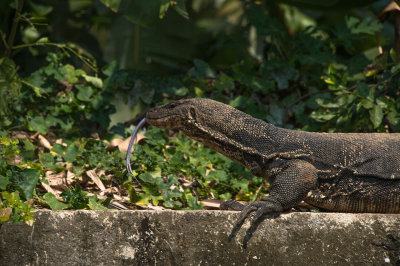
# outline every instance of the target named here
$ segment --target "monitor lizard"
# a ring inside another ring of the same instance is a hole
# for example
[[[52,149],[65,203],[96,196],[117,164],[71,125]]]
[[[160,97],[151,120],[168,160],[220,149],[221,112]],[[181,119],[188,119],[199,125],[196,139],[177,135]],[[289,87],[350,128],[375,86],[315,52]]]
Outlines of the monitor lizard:
[[[291,130],[277,127],[260,119],[255,118],[228,105],[209,99],[196,98],[179,100],[149,110],[146,114],[147,123],[157,127],[180,130],[188,136],[219,152],[247,168],[255,175],[266,178],[270,184],[269,196],[248,205],[243,205],[231,200],[222,205],[242,211],[233,228],[230,239],[234,237],[251,213],[256,212],[251,220],[251,225],[266,214],[277,214],[289,210],[303,201],[322,210],[338,212],[400,213],[400,133],[320,133]]]

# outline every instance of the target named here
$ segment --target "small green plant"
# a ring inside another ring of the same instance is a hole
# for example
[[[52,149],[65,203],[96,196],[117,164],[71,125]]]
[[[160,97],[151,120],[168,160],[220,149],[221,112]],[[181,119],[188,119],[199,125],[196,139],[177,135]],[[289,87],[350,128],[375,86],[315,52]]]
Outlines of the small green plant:
[[[32,200],[28,201],[23,201],[20,197],[19,192],[12,192],[10,193],[6,191],[2,191],[0,194],[0,228],[2,223],[9,221],[12,221],[13,225],[21,222],[32,223],[33,221],[33,217],[32,212],[34,209],[32,206]]]
[[[15,223],[22,222],[28,222],[32,217],[31,215],[33,199],[36,185],[39,182],[40,174],[38,170],[31,168],[25,168],[21,159],[19,156],[20,152],[19,141],[4,137],[0,137],[0,224],[9,220],[11,220]]]
[[[104,201],[100,201],[98,200],[96,195],[90,196],[87,195],[88,193],[82,190],[79,184],[75,184],[75,188],[69,188],[60,195],[65,199],[65,200],[68,205],[71,209],[82,209],[103,210],[107,210],[107,206],[109,202],[109,200]]]

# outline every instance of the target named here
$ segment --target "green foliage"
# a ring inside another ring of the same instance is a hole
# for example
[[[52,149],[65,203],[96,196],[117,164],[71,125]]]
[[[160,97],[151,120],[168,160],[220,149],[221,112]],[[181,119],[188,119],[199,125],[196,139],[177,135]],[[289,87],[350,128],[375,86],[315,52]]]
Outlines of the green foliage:
[[[20,99],[20,89],[22,85],[18,78],[17,70],[17,66],[15,64],[11,59],[7,58],[0,58],[0,93],[2,96],[0,100],[0,116],[2,117],[0,125],[8,126],[12,123],[8,117],[13,115],[9,108],[11,105]]]
[[[127,106],[118,110],[125,117],[116,122],[129,120],[152,106],[183,97],[209,97],[223,102],[279,126],[314,131],[347,132],[400,131],[398,91],[400,69],[395,51],[388,51],[377,57],[375,35],[381,31],[385,50],[394,45],[386,33],[391,22],[381,24],[370,14],[371,10],[339,13],[340,7],[363,6],[365,1],[325,3],[314,1],[202,1],[138,1],[102,0],[98,2],[71,0],[66,4],[62,1],[14,1],[0,3],[1,52],[0,65],[0,137],[0,220],[28,221],[33,203],[53,209],[106,209],[109,200],[99,200],[88,187],[78,185],[91,169],[100,172],[99,177],[109,189],[113,186],[122,187],[120,196],[142,205],[152,204],[174,209],[201,209],[203,199],[235,199],[253,201],[259,199],[269,189],[264,181],[225,157],[182,135],[168,134],[163,130],[151,129],[146,132],[147,139],[144,144],[135,146],[131,161],[135,176],[129,176],[124,170],[124,155],[107,145],[116,135],[125,136],[132,131],[120,123],[109,128],[114,107]],[[71,175],[67,188],[62,194],[43,191],[39,184],[50,184],[45,176],[64,173]],[[334,15],[296,8],[306,5],[321,9],[336,7]],[[18,140],[10,138],[17,131],[27,132],[28,136]],[[36,137],[39,133],[50,141],[50,146],[44,145]],[[110,58],[119,62],[106,63]],[[280,3],[293,3],[296,7]]]
[[[0,191],[7,191],[12,192],[16,190],[20,192],[21,196],[24,200],[28,200],[32,199],[34,192],[35,187],[38,182],[40,177],[40,173],[35,169],[29,168],[25,168],[21,159],[18,155],[20,153],[20,149],[18,145],[18,140],[10,139],[6,137],[0,137]]]
[[[36,185],[39,179],[40,175],[38,171],[34,169],[27,169],[22,166],[21,158],[19,156],[20,150],[18,146],[18,141],[4,137],[0,137],[0,224],[10,220],[14,223],[27,222],[32,219],[31,211],[33,210],[32,206],[32,200]]]
[[[366,72],[364,76],[356,75],[350,76],[346,72],[337,70],[331,65],[327,75],[323,77],[329,88],[333,93],[328,97],[315,99],[319,107],[311,115],[314,119],[321,123],[321,127],[325,130],[347,132],[355,131],[367,132],[376,131],[380,132],[393,131],[397,131],[400,129],[398,113],[400,106],[397,100],[397,88],[400,76],[398,71],[399,67],[398,63],[389,62],[383,58],[378,58],[375,67]]]
[[[15,224],[22,222],[33,222],[33,217],[32,213],[33,209],[30,202],[26,202],[22,201],[20,197],[18,192],[14,192],[10,193],[6,191],[2,191],[0,195],[0,227],[3,222],[11,221]]]
[[[74,209],[82,209],[103,210],[107,210],[107,206],[102,205],[107,203],[107,201],[99,201],[96,195],[90,196],[87,195],[88,193],[82,190],[79,184],[76,184],[74,189],[69,188],[60,195],[65,199],[65,200],[69,208]],[[66,205],[60,205],[60,203],[55,203],[58,205],[53,204],[49,205],[55,209],[59,208],[63,209]],[[52,202],[54,202],[53,196],[46,196],[52,198]]]
[[[48,65],[32,73],[26,80],[25,84],[21,90],[23,96],[18,106],[13,107],[18,112],[10,115],[8,119],[13,122],[10,126],[22,125],[26,127],[30,130],[46,134],[49,130],[66,134],[71,134],[77,131],[77,129],[86,134],[93,132],[94,129],[106,129],[110,123],[109,114],[114,113],[114,108],[109,102],[111,96],[103,87],[102,80],[97,77],[90,76],[81,69],[76,69],[71,65],[61,63],[65,55],[50,53],[47,57]]]
[[[202,144],[189,139],[182,135],[170,140],[163,130],[154,128],[146,132],[148,139],[144,145],[136,145],[131,158],[135,176],[141,185],[139,193],[135,191],[132,197],[134,201],[140,204],[146,204],[150,203],[176,209],[186,208],[191,209],[198,209],[200,206],[197,200],[210,198],[221,199],[229,199],[233,197],[242,200],[254,200],[253,196],[258,187],[263,183],[262,179],[253,176],[242,167],[218,153],[206,148]],[[133,180],[129,175],[125,182],[125,186],[130,187]],[[193,198],[193,194],[198,196]]]
[[[47,204],[50,208],[50,209],[55,210],[61,210],[66,209],[70,206],[69,205],[62,202],[58,200],[54,194],[50,192],[47,193],[43,195],[43,199],[45,200]]]

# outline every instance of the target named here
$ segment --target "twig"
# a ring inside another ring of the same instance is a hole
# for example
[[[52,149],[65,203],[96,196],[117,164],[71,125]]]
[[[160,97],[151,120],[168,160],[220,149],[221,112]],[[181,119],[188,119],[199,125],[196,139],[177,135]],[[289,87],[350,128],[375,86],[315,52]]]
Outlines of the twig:
[[[69,44],[62,44],[50,42],[37,42],[33,43],[23,44],[12,47],[13,50],[19,49],[36,46],[55,46],[60,49],[69,51],[69,52],[73,54],[77,57],[92,70],[96,73],[98,71],[97,66],[91,62],[91,60],[82,55],[77,52],[72,48],[67,45]]]
[[[14,41],[18,25],[19,21],[21,17],[21,12],[23,7],[24,1],[25,0],[19,0],[18,2],[18,6],[15,14],[11,30],[8,40],[7,46],[6,49],[4,56],[6,57],[10,57],[12,48]]]

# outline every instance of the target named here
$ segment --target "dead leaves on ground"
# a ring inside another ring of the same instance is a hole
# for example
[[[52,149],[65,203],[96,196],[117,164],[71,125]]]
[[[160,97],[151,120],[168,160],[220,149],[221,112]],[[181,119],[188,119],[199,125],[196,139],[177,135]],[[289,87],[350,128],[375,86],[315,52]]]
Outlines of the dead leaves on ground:
[[[69,188],[73,188],[77,183],[87,192],[89,196],[96,194],[98,198],[103,200],[107,198],[112,198],[110,208],[125,209],[152,209],[153,207],[140,206],[129,202],[129,197],[127,191],[121,187],[121,184],[117,184],[113,181],[112,174],[103,169],[89,169],[84,171],[80,176],[76,176],[72,170],[73,163],[67,162],[56,162],[55,164],[64,170],[58,172],[45,167],[45,177],[41,182],[41,186],[38,190],[42,193],[51,192],[57,199],[62,201],[61,193]],[[16,131],[12,133],[13,139],[28,140],[36,146],[37,153],[42,153],[49,152],[53,155],[57,154],[51,150],[56,142],[66,147],[68,145],[61,139],[57,139],[52,136],[46,136],[39,134],[30,135],[26,132],[22,131]],[[126,152],[130,141],[130,137],[125,139],[121,138],[115,139],[107,146],[106,150],[113,150],[117,149],[121,152]],[[141,144],[147,139],[144,135],[138,134],[137,138],[135,142]]]

